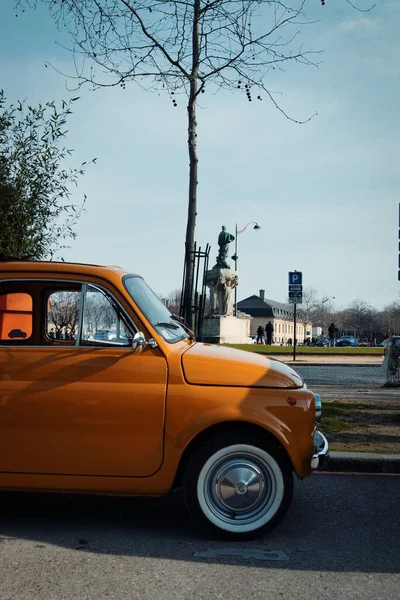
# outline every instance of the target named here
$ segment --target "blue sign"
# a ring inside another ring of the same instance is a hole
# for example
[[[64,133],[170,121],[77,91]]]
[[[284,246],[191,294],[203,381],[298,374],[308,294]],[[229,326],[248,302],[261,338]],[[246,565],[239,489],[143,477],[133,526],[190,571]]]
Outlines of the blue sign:
[[[299,272],[295,271],[293,272],[289,272],[289,285],[293,285],[295,284],[302,285],[302,272]]]

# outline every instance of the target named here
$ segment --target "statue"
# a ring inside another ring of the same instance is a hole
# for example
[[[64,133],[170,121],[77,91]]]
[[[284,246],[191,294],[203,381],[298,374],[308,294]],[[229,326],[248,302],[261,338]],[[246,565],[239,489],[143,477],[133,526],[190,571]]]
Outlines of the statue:
[[[225,273],[223,279],[221,276],[218,292],[218,302],[219,314],[227,316],[233,316],[233,310],[232,291],[237,284],[237,276],[235,272],[232,272],[232,274]]]
[[[238,280],[237,273],[229,269],[224,269],[215,264],[212,270],[207,272],[206,284],[210,291],[210,307],[209,316],[233,316],[232,290],[236,287]]]
[[[214,267],[206,273],[206,284],[210,292],[210,306],[209,317],[226,316],[233,316],[233,311],[232,290],[237,286],[238,282],[237,273],[230,268],[226,261],[230,242],[234,241],[235,237],[228,232],[225,226],[222,226],[222,230],[218,237],[219,252]]]
[[[222,230],[219,235],[218,238],[219,252],[217,258],[217,266],[221,268],[230,268],[226,260],[228,255],[229,243],[234,241],[235,237],[227,231],[225,226],[222,226]]]

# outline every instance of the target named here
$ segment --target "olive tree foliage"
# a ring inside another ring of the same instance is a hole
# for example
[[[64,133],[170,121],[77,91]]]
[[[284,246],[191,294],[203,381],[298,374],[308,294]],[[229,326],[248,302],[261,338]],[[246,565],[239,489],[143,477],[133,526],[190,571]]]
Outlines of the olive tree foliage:
[[[70,202],[71,191],[69,187],[77,184],[79,176],[84,174],[85,162],[77,168],[63,168],[62,164],[73,151],[62,145],[67,132],[65,128],[68,116],[72,114],[71,105],[77,98],[62,102],[58,109],[54,102],[30,106],[23,102],[7,105],[4,92],[0,91],[0,253],[7,256],[36,259],[51,258],[58,252],[67,247],[67,240],[75,238],[74,227],[83,209],[85,197],[79,207]]]
[[[184,311],[188,324],[192,325],[192,299],[195,233],[197,210],[198,158],[197,147],[197,106],[200,95],[222,89],[240,91],[249,102],[266,98],[287,117],[297,122],[306,122],[310,117],[298,120],[286,114],[268,85],[268,75],[275,69],[284,70],[287,63],[315,64],[315,53],[304,49],[298,38],[301,27],[309,23],[305,10],[307,4],[317,0],[23,0],[16,0],[17,8],[36,7],[38,3],[47,5],[59,28],[68,31],[72,41],[71,47],[76,69],[74,75],[77,87],[87,83],[96,88],[106,86],[120,86],[124,89],[127,82],[133,81],[146,90],[164,90],[176,108],[183,97],[187,111],[189,167],[188,208],[185,243],[185,284]]]

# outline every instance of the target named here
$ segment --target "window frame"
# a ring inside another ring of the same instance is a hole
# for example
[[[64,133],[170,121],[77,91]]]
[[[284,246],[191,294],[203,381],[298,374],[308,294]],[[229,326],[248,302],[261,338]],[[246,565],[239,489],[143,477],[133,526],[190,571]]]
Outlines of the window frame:
[[[110,302],[112,306],[115,303],[116,312],[120,314],[128,327],[132,330],[133,335],[139,331],[133,320],[114,294],[100,284],[96,283],[91,283],[74,279],[67,279],[32,277],[24,278],[12,278],[0,279],[0,284],[26,283],[55,284],[63,291],[61,288],[70,284],[80,287],[81,300],[78,321],[78,327],[76,339],[74,344],[66,340],[52,340],[47,336],[46,332],[43,328],[47,322],[47,301],[49,294],[44,298],[42,289],[38,299],[38,294],[34,294],[32,289],[28,292],[25,289],[17,293],[27,293],[32,297],[32,307],[33,323],[32,334],[28,340],[20,340],[18,344],[13,340],[0,340],[0,348],[55,348],[59,349],[64,348],[117,348],[127,350],[132,350],[132,345],[122,345],[111,341],[95,340],[87,340],[91,343],[81,343],[81,336],[83,312],[86,296],[86,291],[89,286],[98,289]],[[30,340],[36,338],[40,343],[26,343]],[[39,331],[36,331],[37,321],[39,319]],[[39,341],[46,338],[47,344]],[[35,316],[35,308],[40,314]]]
[[[86,294],[89,288],[94,288],[106,298],[114,309],[116,313],[121,315],[121,320],[124,321],[126,326],[132,330],[132,337],[139,331],[118,301],[109,291],[96,284],[83,283],[82,286],[81,295],[83,293],[78,320],[77,342],[82,341],[81,336],[83,324],[83,319],[86,302]],[[116,343],[110,340],[87,340],[85,343],[75,344],[80,347],[92,347],[125,348],[132,349],[132,344],[122,344]],[[117,306],[113,306],[115,302]]]

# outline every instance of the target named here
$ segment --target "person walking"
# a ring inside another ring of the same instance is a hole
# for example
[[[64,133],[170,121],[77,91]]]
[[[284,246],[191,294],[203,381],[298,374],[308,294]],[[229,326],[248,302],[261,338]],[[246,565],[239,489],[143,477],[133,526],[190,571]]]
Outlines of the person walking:
[[[257,330],[257,334],[256,343],[259,344],[259,343],[264,344],[265,333],[264,326],[263,328],[261,324],[259,324]]]
[[[268,345],[272,345],[272,338],[274,329],[272,324],[270,320],[267,324],[265,329],[266,333],[266,342]]]
[[[336,328],[333,322],[331,324],[328,329],[329,338],[330,342],[330,347],[334,347],[335,345],[335,338]]]

